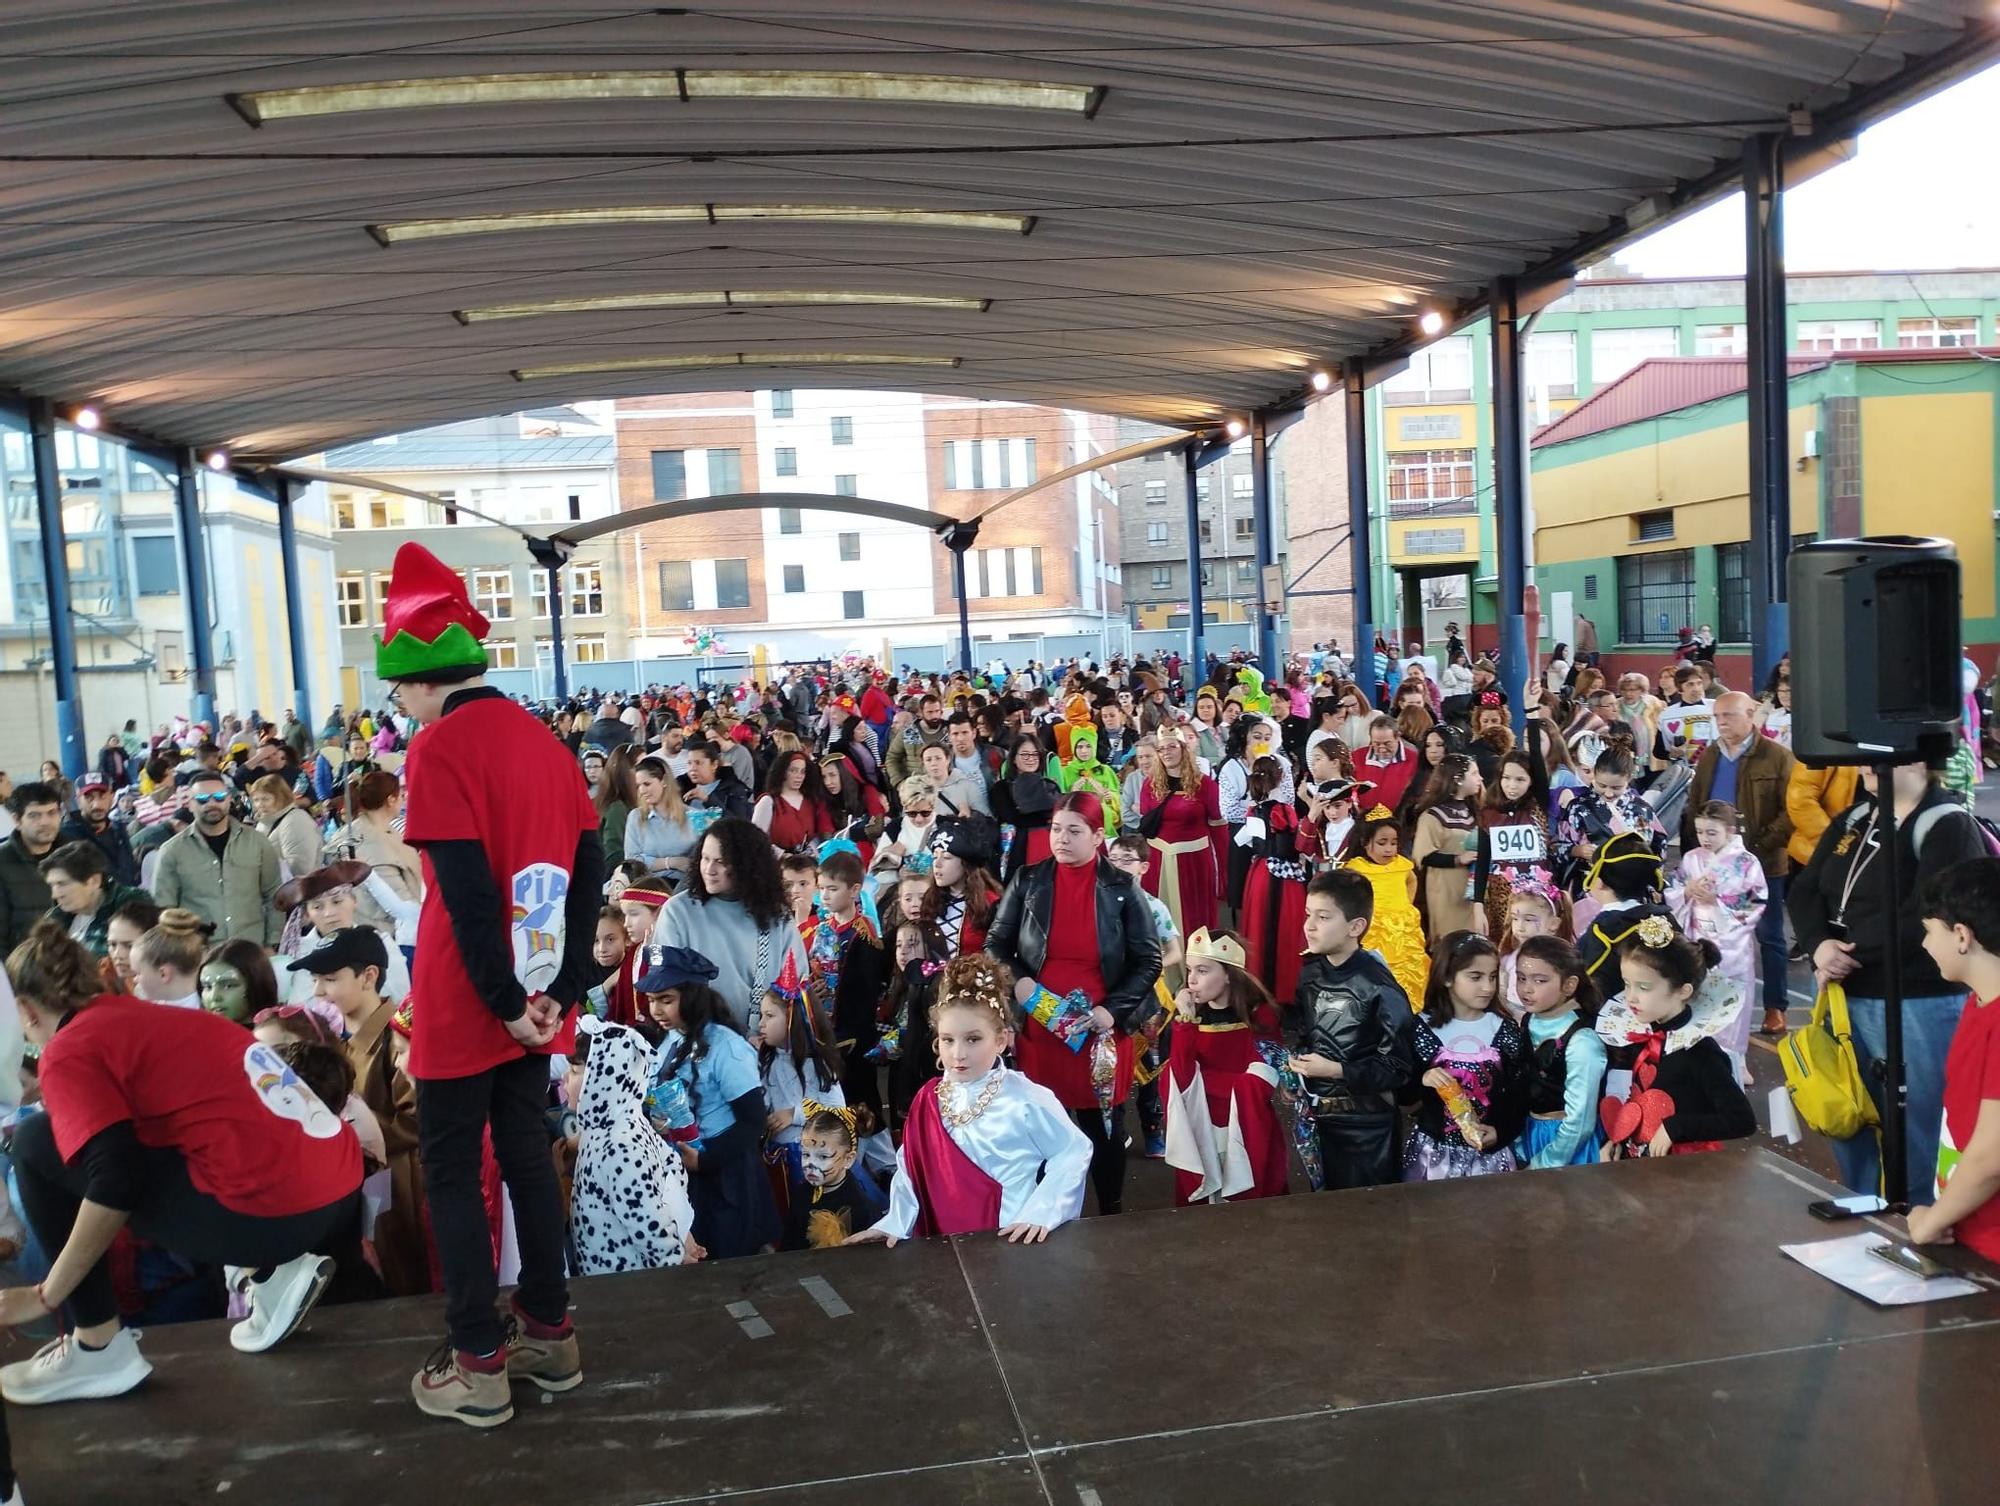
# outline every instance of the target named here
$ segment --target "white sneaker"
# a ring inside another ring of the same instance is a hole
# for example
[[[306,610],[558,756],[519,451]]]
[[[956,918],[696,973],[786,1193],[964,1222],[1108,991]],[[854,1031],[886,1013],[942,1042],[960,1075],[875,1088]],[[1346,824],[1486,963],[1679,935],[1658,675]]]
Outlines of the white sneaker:
[[[15,1405],[35,1405],[75,1399],[109,1398],[128,1392],[145,1380],[152,1368],[139,1351],[137,1330],[122,1327],[109,1344],[99,1350],[86,1349],[71,1333],[45,1344],[32,1358],[0,1367],[0,1395]]]
[[[231,1327],[230,1343],[241,1352],[260,1352],[270,1349],[292,1333],[322,1294],[336,1270],[332,1257],[308,1253],[275,1268],[266,1281],[248,1280],[244,1286],[250,1305],[249,1315]]]

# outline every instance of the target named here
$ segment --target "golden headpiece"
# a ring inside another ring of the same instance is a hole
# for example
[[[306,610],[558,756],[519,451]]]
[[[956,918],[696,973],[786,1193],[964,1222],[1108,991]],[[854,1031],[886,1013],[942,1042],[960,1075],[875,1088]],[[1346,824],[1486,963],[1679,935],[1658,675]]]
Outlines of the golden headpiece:
[[[847,1107],[830,1105],[807,1097],[801,1104],[802,1115],[808,1124],[816,1117],[822,1114],[829,1115],[839,1120],[844,1127],[851,1142],[858,1146],[860,1138],[857,1129],[857,1122],[854,1110]]]
[[[1640,922],[1636,929],[1637,940],[1650,949],[1660,949],[1674,941],[1676,933],[1674,926],[1667,918],[1660,916],[1650,916]]]
[[[1187,940],[1184,955],[1188,963],[1203,960],[1209,960],[1241,970],[1248,970],[1247,956],[1241,943],[1229,935],[1213,936],[1204,926],[1196,930]]]
[[[1371,823],[1390,820],[1394,819],[1394,812],[1384,804],[1378,803],[1367,811],[1363,818],[1364,823]]]

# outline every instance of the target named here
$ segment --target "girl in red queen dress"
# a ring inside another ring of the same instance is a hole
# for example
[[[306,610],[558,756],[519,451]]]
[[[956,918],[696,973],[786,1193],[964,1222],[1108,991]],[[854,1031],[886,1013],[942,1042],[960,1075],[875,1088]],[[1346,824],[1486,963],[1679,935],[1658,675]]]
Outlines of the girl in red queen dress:
[[[873,1226],[850,1236],[845,1243],[886,1242],[996,1230],[1012,1242],[1041,1242],[1051,1230],[1079,1216],[1093,1147],[1051,1092],[1006,1067],[1000,1059],[1013,1038],[1013,978],[1005,967],[984,954],[956,958],[943,969],[930,1015],[942,1075],[921,1087],[912,1101],[890,1191],[888,1212]]]
[[[1288,1144],[1273,1103],[1278,1078],[1259,1052],[1258,1040],[1278,1040],[1278,1020],[1268,992],[1248,970],[1244,947],[1231,932],[1201,930],[1187,939],[1187,984],[1176,997],[1176,1018],[1161,1097],[1166,1107],[1166,1159],[1175,1172],[1176,1206],[1281,1195],[1287,1192]]]
[[[1218,788],[1213,778],[1201,772],[1191,737],[1181,729],[1162,729],[1158,734],[1158,762],[1140,793],[1141,827],[1154,854],[1144,887],[1165,903],[1181,936],[1214,925],[1218,919],[1221,874],[1225,871],[1228,830],[1221,816]]]
[[[1273,998],[1289,1000],[1295,996],[1302,960],[1305,888],[1321,850],[1319,824],[1301,817],[1291,802],[1274,799],[1278,776],[1275,758],[1264,757],[1253,767],[1250,783],[1253,814],[1265,822],[1265,836],[1257,843],[1256,857],[1246,879],[1241,917],[1248,968]]]

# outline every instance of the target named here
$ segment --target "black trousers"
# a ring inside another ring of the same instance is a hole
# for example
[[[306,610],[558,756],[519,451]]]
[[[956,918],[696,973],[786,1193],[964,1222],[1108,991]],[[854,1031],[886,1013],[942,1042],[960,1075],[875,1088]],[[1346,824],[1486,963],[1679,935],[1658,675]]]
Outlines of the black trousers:
[[[1124,1127],[1124,1111],[1121,1105],[1113,1111],[1111,1130],[1106,1131],[1103,1112],[1097,1108],[1072,1111],[1072,1117],[1092,1144],[1090,1178],[1100,1214],[1122,1213],[1122,1198],[1126,1167],[1126,1133]]]
[[[362,1202],[359,1189],[320,1209],[281,1217],[260,1217],[232,1211],[192,1185],[184,1158],[177,1150],[144,1147],[145,1171],[139,1201],[129,1214],[131,1231],[194,1263],[268,1269],[311,1251],[342,1260],[358,1258]],[[63,1163],[48,1118],[44,1113],[22,1121],[14,1136],[13,1154],[23,1213],[44,1250],[53,1260],[72,1235],[88,1181],[83,1166]],[[91,1327],[117,1319],[118,1312],[107,1262],[100,1257],[64,1305],[72,1327]]]
[[[482,1190],[482,1151],[489,1125],[494,1152],[514,1213],[522,1271],[515,1298],[522,1311],[539,1323],[561,1325],[569,1307],[564,1254],[565,1222],[544,1113],[550,1082],[547,1056],[525,1055],[486,1071],[461,1078],[418,1081],[419,1152],[445,1291],[447,1328],[454,1348],[482,1356],[497,1351],[501,1341],[496,1263]]]
[[[1378,1116],[1342,1115],[1320,1118],[1314,1121],[1324,1173],[1324,1191],[1394,1184],[1400,1180],[1401,1117],[1392,1113]]]

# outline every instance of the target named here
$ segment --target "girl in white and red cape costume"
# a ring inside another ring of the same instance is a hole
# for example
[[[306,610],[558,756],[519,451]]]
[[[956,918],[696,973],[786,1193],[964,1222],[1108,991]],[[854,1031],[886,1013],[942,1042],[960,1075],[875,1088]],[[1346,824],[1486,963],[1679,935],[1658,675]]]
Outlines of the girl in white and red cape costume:
[[[1226,931],[1212,934],[1204,928],[1189,936],[1185,952],[1189,983],[1177,995],[1169,1058],[1160,1093],[1166,1112],[1166,1160],[1175,1172],[1176,1206],[1283,1195],[1288,1191],[1289,1145],[1275,1106],[1277,1078],[1258,1042],[1277,1043],[1278,1023],[1269,995],[1250,969],[1241,939]]]
[[[1053,1229],[1079,1216],[1093,1147],[1052,1093],[999,1061],[1011,1036],[1011,977],[1005,966],[980,953],[953,960],[941,973],[933,1018],[943,1075],[920,1088],[912,1101],[892,1183],[888,1213],[872,1227],[849,1237],[852,1243],[997,1231],[1017,1242],[1040,1242]]]

